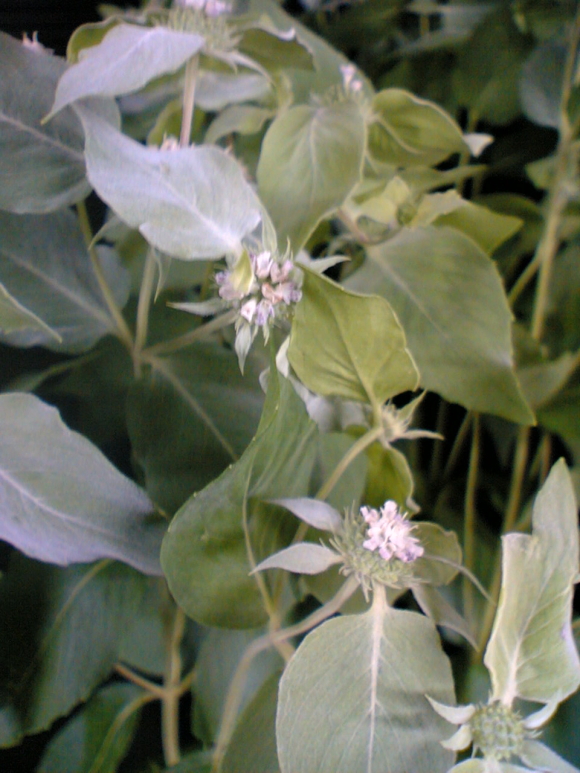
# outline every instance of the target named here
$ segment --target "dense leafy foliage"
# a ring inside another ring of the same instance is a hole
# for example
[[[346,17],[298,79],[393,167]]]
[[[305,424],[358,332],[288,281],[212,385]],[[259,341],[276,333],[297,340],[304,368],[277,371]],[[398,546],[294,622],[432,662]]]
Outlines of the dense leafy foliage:
[[[579,772],[580,746],[567,730],[580,723],[580,618],[574,613],[574,587],[580,578],[576,487],[580,466],[580,15],[575,2],[306,1],[292,16],[273,0],[167,0],[128,10],[106,4],[102,21],[77,28],[63,59],[28,37],[21,42],[0,31],[0,335],[3,363],[0,405],[0,762],[41,773],[209,773],[448,773]]]

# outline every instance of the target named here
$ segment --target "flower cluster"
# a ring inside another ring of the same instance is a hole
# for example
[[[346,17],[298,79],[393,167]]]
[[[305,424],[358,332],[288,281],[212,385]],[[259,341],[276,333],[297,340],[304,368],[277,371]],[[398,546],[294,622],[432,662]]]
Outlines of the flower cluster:
[[[368,525],[367,538],[363,543],[363,547],[371,551],[378,551],[381,557],[387,561],[394,557],[405,563],[411,562],[423,555],[424,551],[417,538],[413,537],[411,533],[415,527],[405,516],[399,513],[397,504],[390,499],[381,507],[380,512],[373,508],[361,507],[361,514]]]
[[[213,17],[231,13],[232,9],[232,3],[221,0],[179,0],[178,4],[184,7],[189,7],[195,10],[202,11],[209,17]]]

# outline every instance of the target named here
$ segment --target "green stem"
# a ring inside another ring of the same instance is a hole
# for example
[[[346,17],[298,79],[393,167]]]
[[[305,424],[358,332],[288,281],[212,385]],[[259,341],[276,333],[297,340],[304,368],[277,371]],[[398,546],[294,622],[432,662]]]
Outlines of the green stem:
[[[165,693],[165,688],[145,678],[138,674],[130,668],[122,663],[117,663],[115,666],[115,671],[127,680],[149,692],[154,699],[163,700]]]
[[[253,641],[246,649],[239,663],[229,688],[224,707],[222,721],[214,752],[211,773],[218,773],[234,729],[249,669],[254,659],[257,655],[273,646],[310,630],[331,616],[338,612],[343,605],[358,587],[358,583],[354,577],[350,577],[339,590],[335,596],[305,619],[287,628],[273,633],[269,633]]]
[[[332,473],[316,494],[316,498],[322,500],[326,499],[340,479],[343,474],[353,461],[371,445],[380,438],[384,431],[383,426],[378,426],[372,428],[359,438],[350,448],[340,461]]]
[[[138,362],[140,354],[144,347],[146,342],[148,333],[149,315],[155,275],[156,264],[153,252],[153,248],[149,248],[146,259],[140,288],[137,312],[135,341],[134,348],[134,360]]]
[[[170,340],[158,343],[143,350],[142,356],[147,359],[169,354],[188,347],[197,341],[206,338],[215,332],[226,327],[236,320],[237,312],[235,309],[231,309],[225,313],[198,327],[182,335]]]
[[[97,251],[93,243],[93,236],[87,211],[85,201],[80,201],[76,205],[79,223],[87,248],[98,284],[104,299],[115,325],[117,335],[131,353],[133,350],[133,336],[128,326],[123,317],[109,286],[101,266]]]
[[[464,566],[472,573],[474,569],[475,549],[475,528],[477,516],[476,507],[477,482],[479,467],[480,443],[480,422],[478,413],[473,413],[473,421],[472,438],[464,506]],[[472,621],[473,613],[473,587],[467,578],[464,578],[463,588],[464,612],[468,621]]]
[[[199,62],[199,55],[196,55],[187,62],[185,72],[185,79],[182,103],[183,107],[180,140],[181,147],[187,147],[190,142],[191,132],[195,102],[195,93]]]
[[[164,680],[164,686],[162,702],[162,742],[165,765],[170,767],[178,764],[180,760],[179,737],[179,701],[181,693],[180,685],[182,665],[180,648],[185,628],[185,614],[180,608],[176,608],[168,642],[168,650]]]

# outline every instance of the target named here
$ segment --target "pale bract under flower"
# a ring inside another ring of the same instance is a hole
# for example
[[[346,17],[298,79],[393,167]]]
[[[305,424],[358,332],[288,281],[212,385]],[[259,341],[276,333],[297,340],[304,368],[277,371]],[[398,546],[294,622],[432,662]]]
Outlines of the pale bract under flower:
[[[396,558],[406,563],[411,562],[423,555],[424,549],[417,538],[413,537],[411,533],[415,527],[404,515],[399,512],[397,504],[390,499],[379,510],[362,506],[360,510],[361,514],[368,525],[367,532],[367,538],[363,543],[363,547],[371,551],[378,551],[381,557],[385,560]]]

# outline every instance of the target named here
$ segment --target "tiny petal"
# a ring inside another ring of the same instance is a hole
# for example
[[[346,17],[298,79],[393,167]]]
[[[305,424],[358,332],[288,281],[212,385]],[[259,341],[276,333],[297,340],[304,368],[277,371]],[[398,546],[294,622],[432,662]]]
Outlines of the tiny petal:
[[[273,261],[271,268],[270,273],[271,280],[275,283],[283,282],[286,280],[293,268],[293,263],[289,260],[287,260],[281,265]]]
[[[258,303],[256,299],[252,298],[241,306],[240,311],[240,315],[249,322],[251,323],[256,315]]]
[[[266,300],[262,300],[256,307],[255,321],[257,325],[261,327],[265,326],[270,318],[274,317],[275,312],[272,303]]]
[[[450,706],[443,704],[428,696],[426,696],[432,707],[438,714],[452,724],[461,725],[467,723],[474,715],[477,709],[475,705],[471,704],[459,706]]]
[[[256,276],[261,279],[267,278],[270,274],[273,263],[270,252],[266,251],[252,257],[252,263]]]
[[[468,748],[472,743],[473,739],[470,725],[466,724],[460,727],[455,734],[445,741],[441,741],[441,746],[446,749],[453,751],[462,751]]]

